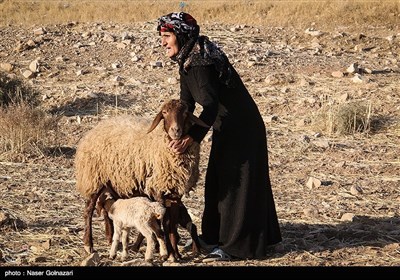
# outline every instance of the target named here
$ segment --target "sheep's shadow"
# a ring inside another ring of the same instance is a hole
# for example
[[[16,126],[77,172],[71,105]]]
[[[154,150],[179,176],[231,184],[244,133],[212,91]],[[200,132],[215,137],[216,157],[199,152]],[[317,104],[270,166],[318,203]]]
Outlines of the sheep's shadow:
[[[352,222],[344,222],[337,225],[321,224],[310,224],[282,223],[281,228],[283,242],[282,240],[283,247],[282,252],[274,253],[275,256],[280,256],[295,251],[300,251],[319,252],[327,250],[332,250],[362,246],[372,246],[382,248],[390,244],[400,242],[400,217],[380,218],[365,216],[355,216]]]
[[[44,154],[49,157],[66,157],[64,158],[70,159],[74,158],[76,152],[76,148],[72,147],[61,146],[57,146],[55,147],[48,147],[43,150]]]

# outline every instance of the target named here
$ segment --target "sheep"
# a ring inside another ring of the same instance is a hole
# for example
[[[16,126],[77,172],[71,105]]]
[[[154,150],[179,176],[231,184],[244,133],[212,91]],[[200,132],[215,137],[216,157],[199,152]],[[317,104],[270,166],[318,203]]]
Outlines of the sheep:
[[[178,224],[186,229],[190,234],[192,238],[192,252],[197,253],[198,253],[200,246],[199,240],[197,236],[197,229],[195,225],[193,224],[187,209],[183,203],[182,203],[178,205],[178,209],[177,213],[178,217],[175,218],[177,223]],[[145,237],[141,234],[139,233],[135,242],[132,248],[135,251],[139,251],[140,246]],[[177,231],[177,227],[174,227],[174,233],[172,237],[176,239],[174,243],[174,246],[173,251],[176,252],[178,251],[177,245],[179,241],[179,235]]]
[[[142,236],[146,238],[147,245],[145,255],[145,261],[150,262],[153,258],[153,253],[155,248],[155,244],[153,238],[153,233],[158,241],[161,258],[165,260],[168,257],[166,245],[164,239],[164,234],[160,227],[158,220],[162,222],[166,208],[159,202],[152,202],[146,197],[135,197],[127,199],[115,199],[110,191],[105,190],[99,196],[97,204],[98,209],[104,209],[105,211],[112,220],[114,225],[114,230],[113,241],[110,250],[109,256],[112,260],[116,256],[118,244],[121,238],[123,249],[121,259],[123,262],[128,256],[128,239],[131,228],[136,228]]]
[[[177,226],[182,206],[181,198],[195,187],[199,174],[199,161],[200,147],[199,143],[193,142],[183,154],[174,154],[168,146],[171,139],[179,139],[185,134],[193,123],[203,126],[208,127],[205,123],[188,111],[187,105],[182,101],[173,99],[165,102],[151,124],[130,116],[119,116],[102,121],[79,141],[76,151],[75,160],[76,189],[86,200],[84,215],[85,224],[83,241],[85,250],[89,253],[93,252],[92,217],[96,201],[103,188],[107,187],[112,190],[121,198],[126,198],[138,196],[147,196],[152,200],[160,201],[167,207],[163,225],[166,236],[167,249],[171,260],[179,259],[180,255],[177,249]],[[188,229],[194,242],[193,253],[197,254],[200,248],[196,228],[186,210],[182,215],[187,215],[184,227]],[[111,242],[112,224],[108,216],[104,215],[107,239]],[[163,119],[163,127],[156,127]],[[149,127],[146,134],[145,129]]]

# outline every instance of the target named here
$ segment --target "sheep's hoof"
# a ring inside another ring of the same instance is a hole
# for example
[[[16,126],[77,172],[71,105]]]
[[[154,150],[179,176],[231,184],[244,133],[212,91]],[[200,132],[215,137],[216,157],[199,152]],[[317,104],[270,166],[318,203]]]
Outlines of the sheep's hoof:
[[[177,261],[176,257],[172,254],[170,254],[167,258],[168,261],[171,262],[177,262]]]
[[[93,253],[94,252],[93,247],[94,246],[84,245],[84,250],[89,254]]]
[[[121,260],[124,261],[128,258],[128,253],[123,253],[121,256]]]
[[[114,254],[110,254],[109,257],[111,259],[115,259],[116,255],[117,254],[112,255]]]
[[[200,250],[198,249],[193,249],[192,252],[192,256],[199,256],[200,254]]]
[[[151,263],[152,263],[153,259],[152,258],[148,258],[144,260],[146,261],[144,262]]]

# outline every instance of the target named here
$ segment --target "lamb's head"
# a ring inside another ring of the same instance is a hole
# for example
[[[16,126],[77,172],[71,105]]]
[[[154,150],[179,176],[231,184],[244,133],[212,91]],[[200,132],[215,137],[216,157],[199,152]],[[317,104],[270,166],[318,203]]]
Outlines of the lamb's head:
[[[151,203],[153,207],[153,212],[157,220],[162,220],[165,214],[166,210],[166,208],[159,202],[151,202]]]
[[[194,123],[205,127],[209,127],[208,125],[188,111],[188,107],[185,102],[176,99],[172,99],[164,103],[160,111],[156,116],[152,123],[150,129],[149,127],[148,133],[155,129],[162,119],[164,120],[164,129],[170,138],[174,140],[178,140],[187,133],[187,129]]]
[[[101,215],[102,211],[105,207],[106,202],[109,201],[109,203],[113,203],[115,200],[115,199],[113,195],[110,191],[105,190],[104,189],[98,198],[96,205],[96,210],[98,215]]]

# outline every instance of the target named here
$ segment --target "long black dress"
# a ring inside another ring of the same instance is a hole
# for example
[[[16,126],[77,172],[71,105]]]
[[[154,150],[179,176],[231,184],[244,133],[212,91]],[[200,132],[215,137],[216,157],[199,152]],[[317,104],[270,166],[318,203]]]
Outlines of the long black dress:
[[[233,68],[232,79],[234,87],[228,87],[219,80],[217,72],[212,64],[207,66],[193,66],[185,72],[181,71],[180,76],[181,89],[180,98],[188,103],[191,111],[194,112],[196,102],[203,107],[199,117],[208,124],[213,127],[212,144],[205,181],[205,204],[201,226],[203,240],[209,244],[218,244],[221,249],[231,255],[242,259],[261,258],[266,257],[268,245],[276,244],[282,240],[269,178],[267,143],[265,125],[256,105],[238,74]],[[209,130],[199,126],[194,126],[188,133],[196,141],[200,143]]]

